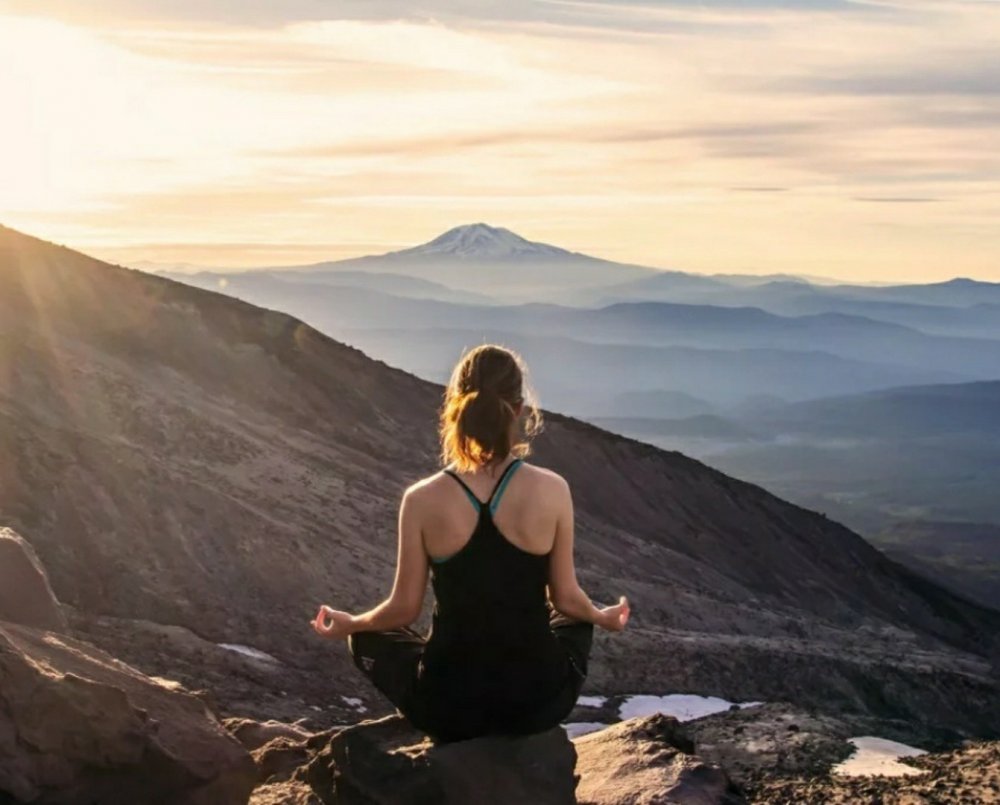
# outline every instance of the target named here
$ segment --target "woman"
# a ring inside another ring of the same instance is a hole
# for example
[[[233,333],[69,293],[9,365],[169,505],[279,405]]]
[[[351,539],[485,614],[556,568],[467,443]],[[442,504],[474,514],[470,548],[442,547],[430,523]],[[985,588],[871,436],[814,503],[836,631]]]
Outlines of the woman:
[[[391,595],[365,614],[353,615],[322,606],[312,625],[321,636],[346,639],[356,664],[413,725],[440,741],[462,740],[488,734],[524,734],[546,730],[561,722],[573,708],[585,678],[594,624],[610,631],[622,631],[630,614],[625,597],[612,607],[596,608],[577,583],[573,557],[573,505],[567,482],[556,473],[524,462],[530,437],[539,430],[540,416],[534,405],[526,404],[523,362],[513,351],[485,344],[468,353],[453,370],[439,421],[444,469],[407,489],[400,508],[398,562]],[[429,573],[435,596],[432,630],[426,638],[408,628],[420,615]]]

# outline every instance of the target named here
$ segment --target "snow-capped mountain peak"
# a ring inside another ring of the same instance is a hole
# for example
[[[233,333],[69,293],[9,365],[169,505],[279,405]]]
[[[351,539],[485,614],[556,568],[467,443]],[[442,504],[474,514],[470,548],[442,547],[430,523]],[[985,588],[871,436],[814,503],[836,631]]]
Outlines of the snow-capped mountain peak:
[[[449,255],[455,257],[473,259],[537,259],[567,256],[571,254],[565,250],[545,244],[530,241],[503,227],[494,227],[481,222],[454,227],[427,243],[405,251],[411,255]]]

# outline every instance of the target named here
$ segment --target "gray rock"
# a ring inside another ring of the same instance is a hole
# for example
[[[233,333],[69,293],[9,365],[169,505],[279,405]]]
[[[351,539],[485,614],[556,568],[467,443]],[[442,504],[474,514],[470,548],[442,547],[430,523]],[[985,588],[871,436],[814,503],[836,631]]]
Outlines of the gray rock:
[[[644,718],[631,719],[601,731],[578,738],[575,742],[578,757],[577,772],[580,778],[577,794],[580,805],[736,805],[747,802],[719,766],[707,763],[692,753],[693,746],[685,730],[676,719],[659,714]]]

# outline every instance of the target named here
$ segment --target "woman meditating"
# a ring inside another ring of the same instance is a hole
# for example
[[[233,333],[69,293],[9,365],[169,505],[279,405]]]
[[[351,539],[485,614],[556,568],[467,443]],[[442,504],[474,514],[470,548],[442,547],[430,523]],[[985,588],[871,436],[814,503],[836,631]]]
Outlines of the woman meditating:
[[[525,462],[530,438],[540,428],[540,412],[526,400],[523,363],[518,355],[502,347],[484,344],[468,353],[454,369],[439,418],[444,470],[413,484],[404,494],[400,510],[397,569],[391,595],[374,609],[356,616],[323,605],[311,625],[323,637],[346,639],[356,665],[414,726],[440,741],[462,740],[488,734],[524,734],[547,730],[564,720],[573,708],[585,678],[594,625],[613,631],[624,629],[630,612],[624,596],[615,606],[596,608],[577,582],[573,554],[574,531],[572,498],[566,481],[556,473]],[[435,599],[432,627],[427,638],[408,628],[420,614],[430,573]]]

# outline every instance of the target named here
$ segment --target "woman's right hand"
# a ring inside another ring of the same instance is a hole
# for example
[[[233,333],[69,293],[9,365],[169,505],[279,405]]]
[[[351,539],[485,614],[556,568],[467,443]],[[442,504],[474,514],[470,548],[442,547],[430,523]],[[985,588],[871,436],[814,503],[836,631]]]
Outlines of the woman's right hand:
[[[350,613],[335,610],[328,606],[323,605],[319,607],[318,614],[311,623],[314,630],[323,637],[334,639],[346,639],[354,630],[354,617]]]
[[[615,632],[624,630],[628,621],[630,614],[630,609],[628,601],[626,597],[622,595],[618,604],[602,608],[599,611],[600,618],[597,625],[606,630]]]

